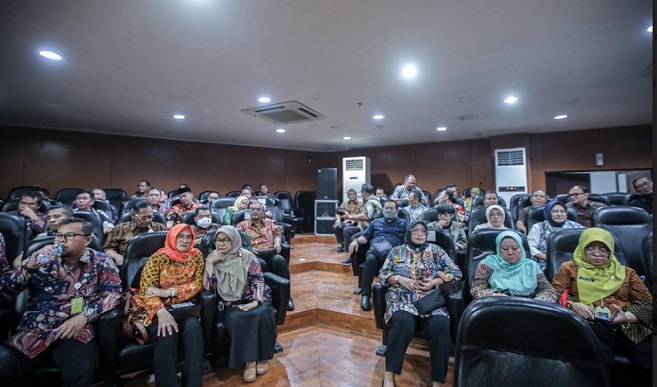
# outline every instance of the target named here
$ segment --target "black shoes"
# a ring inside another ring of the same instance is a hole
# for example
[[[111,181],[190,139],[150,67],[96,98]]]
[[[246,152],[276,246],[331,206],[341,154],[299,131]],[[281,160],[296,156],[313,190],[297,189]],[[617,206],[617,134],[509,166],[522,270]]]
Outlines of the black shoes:
[[[343,245],[342,245],[338,247],[337,250],[338,253],[346,252],[345,246]]]
[[[343,260],[339,262],[343,265],[351,265],[352,259],[351,260],[351,255],[350,255],[344,260]]]
[[[368,295],[363,295],[362,297],[360,306],[361,310],[365,311],[369,311],[371,308],[370,300],[370,296]]]
[[[290,298],[288,302],[287,310],[290,311],[294,310],[295,306],[295,305],[292,298]]]

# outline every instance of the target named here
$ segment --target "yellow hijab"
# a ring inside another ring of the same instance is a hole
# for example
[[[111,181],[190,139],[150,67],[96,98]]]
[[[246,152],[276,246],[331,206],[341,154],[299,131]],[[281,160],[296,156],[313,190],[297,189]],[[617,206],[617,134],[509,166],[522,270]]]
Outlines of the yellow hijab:
[[[584,230],[580,236],[579,243],[574,252],[574,260],[578,265],[577,284],[580,302],[590,306],[595,302],[612,294],[619,289],[623,282],[626,275],[624,266],[620,264],[614,255],[614,240],[612,235],[604,229],[592,227]],[[609,259],[607,263],[601,266],[596,266],[592,264],[586,259],[584,249],[593,242],[602,242],[610,252]]]

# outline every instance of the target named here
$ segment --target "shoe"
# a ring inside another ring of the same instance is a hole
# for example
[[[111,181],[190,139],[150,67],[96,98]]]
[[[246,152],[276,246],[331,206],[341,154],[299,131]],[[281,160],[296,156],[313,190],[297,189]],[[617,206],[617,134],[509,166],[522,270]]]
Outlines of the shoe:
[[[347,251],[346,250],[344,245],[341,245],[341,246],[337,248],[337,252],[339,253]]]
[[[359,288],[355,288],[352,292],[353,294],[357,295],[362,293],[362,288],[358,287]]]
[[[351,258],[351,254],[350,256],[345,259],[346,260],[340,261],[340,264],[345,265],[351,265],[352,260]]]
[[[389,376],[387,379],[385,375],[384,378],[384,380],[382,382],[382,387],[395,387],[394,377],[393,376]]]
[[[292,298],[290,298],[288,302],[287,310],[290,311],[294,310],[295,306],[295,305]]]
[[[371,308],[370,300],[370,296],[368,295],[363,295],[362,297],[360,306],[361,310],[365,311],[369,311]]]
[[[256,364],[256,374],[258,375],[262,375],[268,372],[269,371],[268,362],[269,361],[266,360],[262,361],[258,361]]]
[[[244,372],[243,377],[244,382],[250,383],[255,381],[257,373],[256,368],[256,363],[254,362],[250,362],[246,364]]]

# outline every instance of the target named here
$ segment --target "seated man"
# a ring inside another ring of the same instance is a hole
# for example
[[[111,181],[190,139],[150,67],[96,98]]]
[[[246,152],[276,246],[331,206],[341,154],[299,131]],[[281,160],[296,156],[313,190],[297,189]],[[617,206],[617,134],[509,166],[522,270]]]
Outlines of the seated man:
[[[201,243],[203,236],[208,232],[214,230],[218,230],[221,226],[220,224],[212,223],[212,214],[210,208],[206,205],[200,205],[196,210],[196,214],[194,218],[195,224],[191,227],[195,230],[196,236],[194,246],[198,247]]]
[[[91,191],[93,195],[95,200],[101,200],[105,201],[109,204],[111,212],[111,222],[115,225],[118,221],[118,212],[115,206],[113,205],[108,201],[107,202],[106,194],[104,190],[97,188],[95,188]]]
[[[259,186],[259,196],[264,196],[270,198],[275,198],[276,196],[274,194],[270,193],[268,187],[263,183],[262,182]]]
[[[240,192],[240,196],[244,196],[251,200],[253,196],[252,190],[249,185],[245,187],[243,187]]]
[[[423,213],[427,210],[426,206],[422,204],[421,200],[423,196],[424,197],[422,192],[418,189],[413,189],[408,197],[409,202],[408,206],[404,207],[404,210],[408,213],[411,223],[417,220],[421,220]]]
[[[588,200],[588,191],[586,187],[580,185],[576,185],[569,189],[568,197],[569,195],[569,202],[565,205],[576,210],[577,216],[577,222],[585,227],[591,227],[591,224],[593,213],[597,208],[606,207],[606,204]]]
[[[377,190],[376,191],[375,196],[379,198],[386,198],[386,194],[383,188],[379,187],[375,189]]]
[[[546,204],[547,200],[545,191],[541,189],[536,189],[531,193],[530,200],[531,206],[524,207],[518,214],[518,219],[516,222],[516,229],[524,234],[527,234],[527,220],[530,209]]]
[[[371,184],[363,184],[361,187],[361,194],[364,204],[359,214],[345,214],[339,217],[344,220],[358,221],[354,225],[345,227],[343,236],[345,243],[351,243],[353,236],[359,232],[365,230],[381,208],[381,201],[373,194],[375,193],[374,188]],[[351,253],[346,259],[340,262],[343,265],[351,265]]]
[[[134,238],[139,235],[157,231],[166,231],[166,225],[152,221],[153,217],[153,209],[147,201],[139,201],[130,211],[132,220],[128,222],[120,223],[110,231],[106,239],[104,246],[105,253],[114,260],[117,266],[123,265],[124,255],[129,242]]]
[[[632,184],[639,196],[634,197],[628,204],[631,206],[642,208],[652,215],[653,211],[653,203],[652,199],[653,189],[653,184],[652,180],[646,177],[640,177],[633,180]]]
[[[280,255],[281,249],[281,235],[279,230],[274,222],[265,218],[264,212],[265,208],[263,204],[258,202],[254,202],[250,204],[250,210],[251,216],[249,220],[245,220],[237,224],[236,229],[244,231],[248,235],[254,254],[264,260],[273,273],[289,280],[290,276],[289,266],[285,258]],[[294,310],[294,304],[291,296],[288,305],[288,310]],[[267,250],[266,254],[262,253]]]
[[[486,191],[484,198],[483,203],[485,207],[488,207],[492,205],[500,205],[499,200],[499,198],[496,192],[492,191],[488,191],[487,193]]]
[[[92,240],[92,224],[81,219],[71,218],[62,222],[54,241],[62,246],[62,253],[57,255],[53,245],[45,246],[24,260],[19,268],[5,272],[0,279],[0,296],[14,297],[25,289],[29,289],[29,304],[19,323],[16,334],[0,347],[0,379],[6,386],[20,386],[26,384],[26,378],[34,373],[44,363],[53,362],[61,373],[61,384],[65,386],[91,386],[98,358],[98,351],[92,324],[104,313],[119,306],[121,298],[121,283],[118,270],[113,261],[104,254],[86,247]],[[48,257],[46,261],[41,262],[36,258],[41,255]]]
[[[91,192],[87,191],[82,191],[76,195],[75,206],[74,213],[78,211],[85,211],[92,212],[98,215],[103,226],[103,233],[106,234],[114,227],[114,225],[108,215],[104,211],[98,210],[93,207],[95,200],[94,196]]]
[[[188,186],[184,186],[186,187],[179,188],[177,192],[177,196],[180,201],[181,202],[173,206],[172,206],[167,216],[167,229],[171,229],[174,225],[180,223],[184,214],[190,211],[197,209],[201,205],[193,200],[193,194],[191,190]]]
[[[53,206],[48,209],[47,214],[46,226],[43,233],[39,234],[35,239],[54,236],[57,233],[59,226],[63,220],[73,217],[73,210],[71,207],[62,204]]]
[[[344,239],[344,228],[355,225],[356,221],[347,219],[343,221],[342,216],[349,214],[359,214],[363,206],[363,203],[359,201],[356,190],[350,189],[347,194],[348,200],[342,203],[336,212],[335,218],[336,220],[333,226],[337,242],[341,245],[337,248],[337,252],[344,252],[346,251]]]
[[[397,187],[393,193],[390,198],[398,202],[402,199],[407,198],[413,189],[419,189],[421,193],[422,191],[416,184],[416,179],[414,175],[410,174],[404,177],[404,184]],[[421,202],[426,206],[430,205],[429,204],[428,199],[423,193]]]
[[[219,198],[220,196],[218,192],[214,191],[210,191],[206,197],[207,205],[210,206],[214,200]]]
[[[371,309],[370,297],[371,299],[372,283],[374,278],[382,266],[390,250],[394,247],[401,245],[403,242],[408,222],[404,219],[397,217],[398,211],[397,202],[389,198],[384,204],[383,211],[383,218],[375,219],[358,238],[354,238],[349,247],[350,254],[358,250],[359,244],[364,244],[371,240],[371,244],[366,256],[366,260],[362,280],[362,297],[360,306],[362,310],[367,311]]]
[[[166,200],[166,196],[162,196],[162,191],[158,188],[154,187],[149,189],[147,193],[146,198],[151,206],[153,211],[156,211],[160,213],[164,216],[166,216],[170,210],[169,202]]]
[[[42,196],[36,192],[28,191],[30,192],[24,192],[20,197],[17,209],[9,212],[10,214],[19,215],[25,218],[26,224],[26,231],[27,241],[29,242],[44,230],[47,215],[39,210],[42,204]]]
[[[138,197],[145,197],[150,189],[151,187],[151,183],[147,180],[140,180],[138,184],[137,190],[133,196],[132,195],[133,198]]]

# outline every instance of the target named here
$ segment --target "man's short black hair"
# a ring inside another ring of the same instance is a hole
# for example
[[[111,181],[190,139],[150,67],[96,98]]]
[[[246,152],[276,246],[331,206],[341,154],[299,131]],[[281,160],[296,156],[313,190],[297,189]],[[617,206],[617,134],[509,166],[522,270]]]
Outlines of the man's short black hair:
[[[206,205],[202,205],[200,206],[196,209],[197,213],[196,211],[197,215],[199,211],[211,211],[210,207]]]
[[[649,182],[653,182],[652,181],[649,177],[645,176],[641,176],[632,180],[632,185],[636,190],[636,182],[641,179],[645,179],[649,181]]]
[[[369,194],[373,195],[375,194],[375,190],[373,186],[373,185],[365,183],[361,187],[361,192],[365,192]]]
[[[421,202],[423,198],[423,194],[422,191],[416,188],[415,188],[408,194],[411,195],[411,193],[414,197],[415,198],[419,199],[420,201]]]
[[[37,201],[37,206],[41,206],[43,198],[43,197],[39,192],[35,191],[26,191],[21,194],[19,200],[23,198],[24,197],[28,197]]]
[[[68,218],[74,217],[73,216],[73,209],[69,206],[62,204],[52,205],[48,210],[49,213],[52,209],[53,210],[61,209],[64,215]]]
[[[93,226],[92,223],[86,220],[79,218],[75,217],[71,217],[64,220],[60,223],[60,227],[65,225],[78,223],[82,225],[82,230],[81,230],[84,235],[88,236],[92,235],[93,230]]]
[[[442,203],[436,206],[437,215],[438,214],[455,214],[455,210],[453,206],[451,204],[447,203]]]
[[[587,193],[589,192],[587,187],[583,185],[576,185],[570,188],[573,189],[577,189],[577,188],[581,189],[583,193]]]
[[[145,182],[148,187],[151,187],[151,183],[147,180],[145,179],[143,179],[139,181],[139,183],[144,182]]]
[[[398,204],[395,200],[389,199],[384,202],[384,206],[389,203],[393,203],[395,207],[395,210],[399,209],[398,208]]]
[[[458,185],[456,183],[452,182],[451,182],[447,184],[445,188],[447,189],[448,188],[458,188]]]
[[[83,191],[77,193],[76,196],[77,199],[77,196],[83,194],[87,194],[89,195],[91,200],[94,201],[95,201],[95,197],[92,192],[91,192],[87,190],[83,190]]]
[[[142,200],[137,200],[135,204],[132,206],[131,213],[133,214],[137,214],[141,209],[148,208],[152,208],[151,203],[144,199]]]

